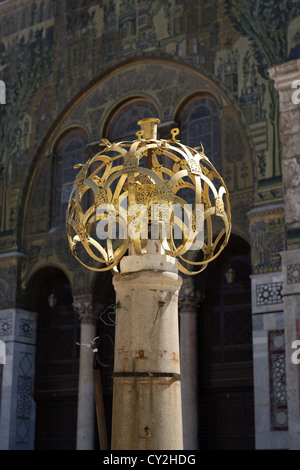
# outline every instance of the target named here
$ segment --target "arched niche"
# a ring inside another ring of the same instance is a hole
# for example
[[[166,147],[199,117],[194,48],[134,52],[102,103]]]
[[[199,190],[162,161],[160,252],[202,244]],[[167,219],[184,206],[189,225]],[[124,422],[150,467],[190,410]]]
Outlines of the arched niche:
[[[62,299],[60,292],[68,292],[67,302],[71,305],[73,301],[70,278],[68,276],[60,267],[49,264],[45,265],[39,267],[31,273],[26,282],[22,287],[22,291],[19,298],[20,305],[27,310],[36,311],[40,308],[45,308],[49,306],[48,297],[54,291],[56,292],[57,300],[59,304],[66,302],[66,295]]]
[[[72,167],[77,163],[84,163],[88,157],[87,145],[88,143],[88,137],[85,131],[80,127],[70,127],[69,129],[59,134],[50,153],[45,153],[43,157],[39,161],[32,177],[30,188],[27,195],[26,201],[23,233],[24,237],[48,231],[53,228],[65,225],[65,214],[67,207],[68,199],[76,174],[76,170]]]
[[[150,101],[143,98],[133,98],[117,104],[107,118],[103,128],[105,137],[112,141],[134,140],[137,138],[135,134],[141,128],[137,123],[140,119],[156,117],[154,118],[158,118],[158,112],[154,104]]]
[[[200,69],[180,62],[167,59],[143,57],[143,59],[133,60],[118,67],[103,75],[75,98],[54,124],[38,153],[35,168],[32,174],[29,190],[24,196],[26,202],[24,212],[20,211],[21,240],[25,253],[33,238],[31,233],[27,238],[28,227],[35,226],[28,209],[33,204],[29,201],[40,201],[32,196],[36,180],[48,195],[41,216],[36,215],[37,237],[44,233],[48,243],[51,214],[51,196],[53,189],[46,175],[50,174],[51,156],[60,137],[69,129],[79,127],[86,130],[90,142],[99,142],[101,138],[106,137],[114,118],[123,108],[128,103],[135,100],[143,100],[153,105],[162,124],[180,125],[180,113],[190,100],[200,97],[215,100],[220,126],[220,166],[223,177],[229,189],[232,212],[233,229],[242,237],[249,238],[247,212],[253,207],[253,194],[255,190],[255,158],[250,133],[243,115],[233,96],[215,77]],[[44,187],[41,178],[34,177],[38,172],[46,178]],[[42,159],[44,166],[47,159],[47,166],[42,168]],[[98,151],[99,147],[97,143],[94,150]]]

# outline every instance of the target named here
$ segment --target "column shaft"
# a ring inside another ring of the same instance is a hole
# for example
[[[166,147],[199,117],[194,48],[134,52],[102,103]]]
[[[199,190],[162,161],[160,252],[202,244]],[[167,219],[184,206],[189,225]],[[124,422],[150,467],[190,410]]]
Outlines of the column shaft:
[[[198,361],[198,345],[198,310],[199,299],[195,290],[191,277],[187,277],[183,279],[183,284],[180,293],[179,303],[180,311],[180,345],[182,378],[182,402],[183,424],[183,438],[185,450],[191,449],[194,450],[198,449]]]
[[[114,375],[113,419],[112,426],[112,449],[151,450],[168,449],[183,449],[182,436],[181,391],[178,326],[178,294],[181,284],[181,278],[174,272],[142,270],[137,272],[115,276],[114,281],[117,304]],[[161,258],[163,267],[164,255]]]
[[[90,303],[82,299],[76,299],[73,304],[79,315],[81,321],[80,344],[79,380],[78,387],[77,429],[76,450],[94,450],[95,409],[94,387],[93,366],[93,352],[91,348],[84,346],[90,344],[96,335],[96,318],[92,313],[92,307]]]

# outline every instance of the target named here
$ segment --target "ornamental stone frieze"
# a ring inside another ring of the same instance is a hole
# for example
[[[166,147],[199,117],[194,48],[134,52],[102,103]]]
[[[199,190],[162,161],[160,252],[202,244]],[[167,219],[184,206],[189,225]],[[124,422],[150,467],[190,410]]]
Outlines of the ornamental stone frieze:
[[[179,310],[181,314],[185,312],[193,311],[197,311],[199,305],[203,302],[204,298],[204,293],[196,289],[192,278],[185,276],[183,276],[183,281],[181,289],[179,295]]]

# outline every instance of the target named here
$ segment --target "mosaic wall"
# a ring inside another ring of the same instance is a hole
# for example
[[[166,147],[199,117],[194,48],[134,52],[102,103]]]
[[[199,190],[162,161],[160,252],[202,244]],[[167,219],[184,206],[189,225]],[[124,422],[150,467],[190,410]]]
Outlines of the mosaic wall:
[[[253,209],[248,215],[250,221],[251,245],[252,267],[253,273],[260,273],[264,272],[277,271],[281,269],[281,261],[280,252],[285,249],[284,215],[283,206],[282,204],[276,204],[265,207],[261,210]]]
[[[180,110],[175,107],[196,91],[209,93],[209,85],[202,85],[192,71],[198,72],[222,91],[233,107],[223,107],[222,100],[217,111],[221,119],[221,168],[231,194],[235,225],[240,228],[240,235],[251,240],[254,249],[258,239],[267,240],[268,249],[259,244],[255,254],[254,267],[276,266],[279,245],[283,243],[282,228],[275,218],[272,234],[268,223],[264,228],[258,219],[251,227],[247,214],[253,204],[260,205],[282,202],[278,98],[268,74],[269,67],[285,61],[293,49],[299,42],[300,4],[291,0],[280,1],[228,0],[154,0],[42,0],[36,0],[17,7],[14,1],[0,3],[0,77],[6,84],[6,105],[0,105],[0,253],[13,249],[27,252],[29,264],[34,265],[35,260],[46,259],[57,244],[52,235],[46,239],[41,235],[48,231],[53,209],[53,181],[48,177],[53,171],[53,155],[45,150],[45,144],[59,126],[81,125],[89,142],[102,138],[105,120],[118,100],[131,98],[146,94],[159,109],[160,116],[165,122],[179,117]],[[142,64],[154,58],[164,59],[178,65],[178,72],[171,78],[162,65],[149,66],[146,75]],[[102,83],[80,107],[76,98],[101,79]],[[24,245],[23,230],[32,235],[31,242]],[[24,212],[29,205],[30,209],[24,228]],[[65,262],[69,270],[72,263],[67,255],[62,255],[68,258]],[[4,284],[0,288],[1,296],[6,295]],[[182,67],[187,65],[191,73],[184,73]],[[21,276],[28,270],[28,265],[22,268]],[[133,64],[131,70],[126,69],[126,64]],[[77,102],[74,111],[70,104]]]

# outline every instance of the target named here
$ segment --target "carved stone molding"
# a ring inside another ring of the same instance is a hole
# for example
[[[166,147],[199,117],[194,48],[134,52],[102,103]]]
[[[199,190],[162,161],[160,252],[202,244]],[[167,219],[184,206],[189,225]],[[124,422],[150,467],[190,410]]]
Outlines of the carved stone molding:
[[[179,293],[179,311],[182,313],[186,312],[197,311],[199,304],[203,302],[203,298],[204,296],[202,292],[195,289],[193,281],[191,277],[183,277],[183,283]]]

